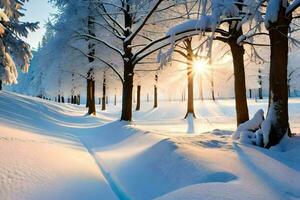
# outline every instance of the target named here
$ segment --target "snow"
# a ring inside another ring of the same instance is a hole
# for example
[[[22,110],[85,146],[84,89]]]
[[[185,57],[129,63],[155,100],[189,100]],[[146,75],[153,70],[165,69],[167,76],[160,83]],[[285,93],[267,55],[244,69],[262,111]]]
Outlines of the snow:
[[[200,20],[194,19],[188,20],[171,28],[170,29],[169,31],[165,34],[169,36],[184,32],[190,30],[194,30],[196,29],[200,31],[205,31],[205,29],[209,28],[213,28],[214,24],[212,24],[212,20],[211,16],[202,16]]]
[[[97,117],[85,116],[86,108],[82,106],[76,106],[68,104],[61,104],[7,92],[0,92],[0,189],[0,196],[10,200],[29,199],[117,199],[209,199],[242,199],[248,200],[261,199],[270,200],[295,199],[300,198],[300,154],[300,137],[284,138],[281,143],[269,150],[232,140],[232,134],[235,127],[234,112],[234,99],[227,100],[195,102],[196,113],[197,119],[184,120],[186,102],[176,102],[160,101],[158,109],[152,109],[152,103],[142,102],[141,111],[133,113],[134,119],[133,123],[119,122],[120,107],[109,104],[107,111],[97,113]],[[291,127],[293,132],[298,131],[300,99],[292,99],[290,103],[291,113]],[[249,110],[255,120],[261,115],[253,113],[260,108],[267,108],[267,100],[257,102],[249,101]]]
[[[300,4],[300,0],[295,0],[289,5],[288,6],[286,10],[286,14],[291,14],[291,12],[292,12],[298,8]]]
[[[264,113],[262,109],[261,109],[257,111],[251,120],[248,121],[243,123],[240,125],[239,126],[236,131],[233,135],[233,139],[238,139],[240,138],[240,134],[244,131],[250,131],[255,132],[260,126],[264,119]]]
[[[265,23],[265,27],[268,29],[271,25],[277,21],[278,17],[278,16],[282,2],[282,0],[269,0],[268,3],[265,17],[264,21]]]

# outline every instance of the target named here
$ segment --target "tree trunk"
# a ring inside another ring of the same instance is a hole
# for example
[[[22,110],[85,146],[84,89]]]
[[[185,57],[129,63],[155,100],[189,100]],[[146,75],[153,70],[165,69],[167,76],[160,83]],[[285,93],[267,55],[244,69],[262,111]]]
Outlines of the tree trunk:
[[[190,114],[192,114],[194,118],[196,117],[194,111],[194,78],[193,61],[193,57],[192,40],[190,39],[186,39],[185,42],[187,46],[187,73],[188,87],[188,91],[187,108],[187,112],[184,118],[188,118],[186,117]]]
[[[266,122],[269,123],[269,130],[265,130],[264,134],[269,136],[268,140],[264,145],[268,148],[279,143],[282,138],[286,133],[290,134],[289,122],[288,109],[288,94],[287,77],[288,55],[288,32],[290,21],[290,19],[285,16],[285,8],[281,6],[278,16],[278,21],[269,28],[269,35],[271,47],[271,56],[269,86],[269,107],[266,119]]]
[[[211,98],[214,102],[216,100],[215,95],[215,90],[214,77],[213,72],[214,74],[213,69],[210,70],[212,70],[211,73],[210,88],[211,86]]]
[[[154,104],[153,108],[157,108],[158,106],[158,102],[157,91],[157,87],[158,86],[154,85]]]
[[[89,100],[91,99],[90,94],[91,96],[90,92],[91,92],[89,83],[90,81],[90,79],[87,79],[87,87],[86,92],[87,90],[86,101],[86,108],[88,108],[90,103]]]
[[[194,118],[195,116],[196,118],[194,111],[194,102],[193,97],[194,99],[194,94],[193,90],[194,88],[193,83],[194,79],[193,70],[192,61],[188,61],[187,73],[188,81],[188,91],[187,108],[187,112],[184,118],[187,118],[188,114],[192,114]]]
[[[77,102],[74,102],[78,105],[80,105],[80,94],[78,94],[77,97]]]
[[[200,74],[199,85],[199,98],[202,102],[204,98],[203,95],[203,82],[202,77]]]
[[[2,80],[0,80],[0,90],[2,90]]]
[[[62,96],[58,95],[58,103],[62,102],[61,101],[61,97]]]
[[[263,97],[262,88],[260,88],[262,87],[258,88],[258,93],[259,99],[263,99]]]
[[[62,96],[61,99],[62,103],[64,103],[64,96]]]
[[[115,93],[114,98],[114,104],[116,107],[117,103],[117,95]]]
[[[89,98],[88,101],[89,101],[88,114],[91,115],[91,114],[96,115],[95,100],[95,81],[92,79],[87,79],[88,81]]]
[[[136,111],[139,111],[140,109],[140,101],[141,91],[141,87],[139,84],[137,87],[137,100],[136,107]]]
[[[122,109],[121,120],[127,121],[131,121],[132,119],[132,99],[133,81],[134,74],[133,72],[134,66],[129,62],[125,61],[124,64],[124,81],[123,85],[122,104]]]
[[[102,108],[100,109],[105,110],[106,110],[106,75],[104,71],[103,75],[103,79],[102,92]]]
[[[73,97],[73,104],[77,104],[77,100],[78,102],[77,97],[75,94]]]
[[[249,120],[248,108],[247,103],[246,87],[245,80],[244,59],[244,47],[237,44],[237,40],[240,35],[242,35],[242,30],[238,30],[229,40],[229,44],[231,49],[233,61],[234,75],[234,81],[235,97],[236,111],[237,125],[239,126],[240,124],[245,122]]]

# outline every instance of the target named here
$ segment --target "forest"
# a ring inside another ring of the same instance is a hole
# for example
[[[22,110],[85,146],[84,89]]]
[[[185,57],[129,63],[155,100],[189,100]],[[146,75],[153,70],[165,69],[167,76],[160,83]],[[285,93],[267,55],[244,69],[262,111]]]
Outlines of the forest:
[[[185,199],[214,200],[218,199],[273,200],[291,200],[300,199],[300,59],[298,55],[300,43],[300,0],[45,0],[56,11],[52,13],[41,7],[36,0],[0,0],[0,193],[0,199],[10,200],[61,199],[67,200],[96,199]],[[33,10],[26,9],[29,4],[40,8],[39,12],[49,12],[47,21],[32,21],[25,18]],[[43,27],[44,32],[35,48],[26,39]]]

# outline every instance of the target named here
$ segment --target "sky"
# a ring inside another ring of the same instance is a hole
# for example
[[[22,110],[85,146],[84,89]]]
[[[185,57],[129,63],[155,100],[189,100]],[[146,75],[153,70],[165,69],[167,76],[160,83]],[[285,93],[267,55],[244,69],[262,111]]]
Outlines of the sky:
[[[48,18],[51,17],[51,13],[55,13],[56,12],[55,8],[52,7],[50,3],[48,3],[48,0],[31,0],[28,2],[26,2],[24,8],[26,9],[25,14],[25,15],[21,20],[21,21],[34,22],[40,22],[39,25],[40,28],[35,32],[31,32],[28,37],[28,38],[23,39],[28,43],[29,43],[32,48],[37,48],[38,44],[42,39],[43,36],[45,32],[45,30],[44,26]]]

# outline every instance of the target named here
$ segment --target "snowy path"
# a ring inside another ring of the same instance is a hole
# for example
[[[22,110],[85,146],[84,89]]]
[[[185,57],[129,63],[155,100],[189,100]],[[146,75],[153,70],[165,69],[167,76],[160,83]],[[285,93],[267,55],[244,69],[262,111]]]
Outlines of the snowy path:
[[[216,127],[232,130],[234,126],[232,103],[224,101],[217,105],[211,102],[205,102],[206,106],[198,106],[198,113],[202,113],[202,118],[193,121],[180,119],[185,110],[175,102],[166,104],[154,111],[150,107],[138,112],[134,112],[135,122],[131,124],[117,121],[118,113],[118,108],[110,107],[109,111],[98,113],[98,117],[84,116],[86,108],[75,106],[58,104],[5,92],[0,92],[0,200],[44,199],[130,199],[144,200],[153,199],[194,199],[207,200],[214,199],[273,200],[291,200],[300,199],[300,138],[296,137],[291,141],[286,142],[276,149],[270,150],[247,146],[232,142],[231,137],[231,131],[211,130]],[[292,106],[294,112],[291,117],[293,124],[293,130],[297,130],[298,120],[299,100],[293,100]],[[251,113],[266,103],[250,105]]]

